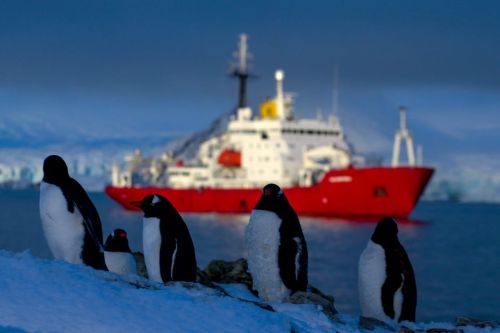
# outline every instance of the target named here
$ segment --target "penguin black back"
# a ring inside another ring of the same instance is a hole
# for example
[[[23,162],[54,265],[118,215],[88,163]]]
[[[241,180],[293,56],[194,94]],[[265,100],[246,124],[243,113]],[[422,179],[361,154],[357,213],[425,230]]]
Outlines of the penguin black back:
[[[399,288],[401,288],[403,299],[399,321],[415,321],[417,294],[415,277],[412,265],[404,248],[399,241],[397,236],[398,232],[398,227],[396,221],[390,217],[385,217],[379,221],[371,238],[373,242],[380,245],[384,249],[386,264],[386,279],[382,287],[382,303],[383,309],[386,315],[393,319],[395,318],[394,301],[394,295]]]
[[[163,196],[157,194],[146,196],[141,202],[137,204],[144,212],[144,218],[155,218],[159,219],[159,228],[161,236],[161,241],[159,257],[161,278],[163,282],[174,281],[196,281],[196,273],[197,269],[195,252],[193,242],[186,224],[173,205]]]
[[[132,252],[129,246],[127,235],[126,231],[122,229],[116,229],[108,236],[104,246],[104,251],[115,252],[125,252],[132,253]]]
[[[285,195],[279,186],[271,183],[265,186],[260,199],[254,209],[274,212],[280,218],[282,222],[279,230],[280,234],[280,244],[278,254],[278,265],[280,269],[280,276],[285,286],[293,292],[298,291],[306,291],[308,283],[308,253],[306,241],[302,230],[298,216],[288,201]]]
[[[82,217],[85,231],[82,248],[81,255],[83,263],[97,269],[101,269],[106,270],[102,248],[103,239],[101,221],[97,210],[86,192],[80,184],[74,179],[70,177],[66,163],[59,155],[50,155],[44,160],[43,169],[44,173],[43,182],[59,187],[67,203],[67,209],[70,213],[74,213],[76,205]]]

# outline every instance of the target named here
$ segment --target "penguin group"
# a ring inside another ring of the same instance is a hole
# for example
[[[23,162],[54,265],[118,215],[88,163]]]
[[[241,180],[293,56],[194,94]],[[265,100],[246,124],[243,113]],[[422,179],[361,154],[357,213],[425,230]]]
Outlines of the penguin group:
[[[135,258],[129,246],[126,230],[116,228],[107,238],[103,245],[102,224],[96,208],[88,195],[81,185],[69,175],[68,168],[61,156],[51,155],[44,160],[43,169],[44,174],[40,187],[40,197],[39,206],[42,228],[50,250],[55,259],[61,259],[74,264],[84,264],[99,270],[107,270],[120,274],[137,273]],[[143,228],[143,249],[145,262],[149,277],[157,282],[182,281],[195,281],[197,268],[193,243],[185,222],[169,201],[160,195],[151,195],[134,204],[144,211]]]
[[[45,159],[43,167],[44,176],[40,186],[40,214],[43,230],[50,250],[54,258],[77,264],[85,264],[95,269],[111,271],[120,274],[136,273],[136,262],[128,243],[127,232],[122,229],[115,229],[103,243],[102,225],[98,212],[87,193],[77,181],[69,176],[67,165],[60,156],[52,155]],[[268,184],[263,188],[261,196],[251,213],[245,232],[245,244],[248,267],[253,279],[253,291],[261,298],[270,302],[282,302],[295,293],[308,291],[308,248],[298,217],[281,188],[274,184]],[[358,262],[358,289],[362,316],[385,321],[415,321],[416,299],[416,284],[413,269],[407,254],[397,237],[398,230],[397,221],[389,216],[379,221]],[[145,264],[149,278],[157,282],[182,281],[195,282],[197,274],[195,247],[186,223],[168,199],[158,194],[151,194],[131,204],[143,211],[143,250]]]

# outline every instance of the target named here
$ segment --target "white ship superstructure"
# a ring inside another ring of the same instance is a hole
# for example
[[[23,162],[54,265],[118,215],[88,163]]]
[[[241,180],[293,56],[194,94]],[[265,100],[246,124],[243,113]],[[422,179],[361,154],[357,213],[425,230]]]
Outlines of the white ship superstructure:
[[[145,162],[138,151],[133,155],[128,170],[121,172],[117,167],[113,167],[113,186],[130,186],[134,184],[134,178],[144,178],[147,182],[174,188],[247,188],[261,187],[270,182],[278,183],[283,186],[310,185],[316,182],[322,174],[328,170],[347,167],[351,162],[351,155],[339,120],[332,115],[326,120],[320,119],[295,119],[293,112],[293,95],[284,91],[285,72],[281,70],[275,71],[276,87],[276,96],[263,102],[260,106],[260,113],[255,115],[247,105],[245,96],[247,73],[247,36],[241,34],[238,53],[238,63],[234,73],[240,80],[240,91],[239,106],[235,115],[230,119],[226,132],[220,136],[212,138],[200,145],[198,159],[189,163],[174,163],[167,155],[159,160],[148,160],[149,167],[138,167]]]
[[[198,159],[199,165],[168,167],[168,184],[174,188],[204,187],[229,188],[249,188],[260,187],[270,182],[276,182],[284,186],[301,185],[310,185],[321,173],[331,169],[346,167],[350,164],[350,152],[344,138],[343,130],[337,118],[332,116],[326,121],[319,119],[306,119],[294,120],[291,95],[280,95],[284,76],[283,71],[276,71],[277,89],[277,97],[261,104],[260,115],[253,116],[251,109],[247,107],[238,109],[237,114],[230,121],[226,132],[222,135],[204,142],[200,147]]]

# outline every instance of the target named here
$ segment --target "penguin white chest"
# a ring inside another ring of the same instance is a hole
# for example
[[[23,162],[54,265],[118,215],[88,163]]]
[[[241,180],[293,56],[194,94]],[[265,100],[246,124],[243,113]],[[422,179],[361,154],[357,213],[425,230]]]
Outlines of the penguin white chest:
[[[275,213],[267,211],[254,209],[250,217],[250,220],[246,228],[245,236],[248,265],[253,278],[253,286],[258,292],[260,297],[268,301],[282,301],[290,294],[290,290],[284,285],[280,276],[280,271],[278,263],[278,254],[280,243],[280,232],[281,220]]]
[[[386,266],[385,253],[383,247],[370,240],[360,257],[358,268],[358,287],[361,311],[361,316],[373,318],[385,321],[385,320],[390,319],[384,312],[382,304],[382,287],[386,279]]]
[[[160,222],[158,218],[153,217],[143,218],[143,248],[146,267],[148,274],[149,278],[159,282],[163,282],[161,275],[160,264],[160,251],[161,245]]]
[[[129,274],[131,273],[136,274],[137,270],[136,269],[136,262],[134,257],[132,253],[126,252],[116,252],[104,251],[105,262],[107,267],[109,271],[119,274]]]
[[[81,256],[85,233],[82,216],[75,204],[73,213],[69,212],[66,199],[59,187],[42,181],[40,188],[40,198],[39,205],[42,227],[50,249],[55,259],[62,259],[68,262],[78,264],[83,263]]]

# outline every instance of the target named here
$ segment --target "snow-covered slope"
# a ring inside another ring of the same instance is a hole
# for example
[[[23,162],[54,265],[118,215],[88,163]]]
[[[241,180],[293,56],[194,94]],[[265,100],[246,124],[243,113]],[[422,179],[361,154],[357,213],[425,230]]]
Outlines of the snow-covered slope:
[[[312,332],[361,332],[356,317],[340,316],[340,322],[329,320],[316,305],[272,304],[275,313],[240,299],[259,301],[242,285],[223,285],[232,297],[228,297],[215,290],[196,284],[173,283],[165,285],[147,280],[134,275],[120,276],[112,273],[99,271],[80,265],[73,265],[62,261],[41,259],[32,256],[29,252],[19,253],[0,251],[0,332],[107,332]],[[451,324],[409,325],[413,329],[425,329],[431,327],[452,328]],[[465,327],[466,332],[479,332],[476,328]],[[380,327],[373,332],[385,332]],[[494,332],[487,329],[482,332]]]

